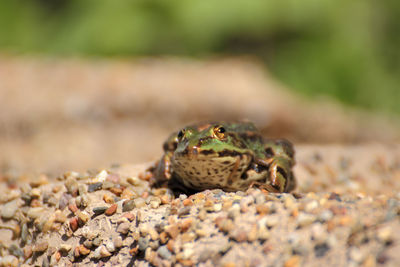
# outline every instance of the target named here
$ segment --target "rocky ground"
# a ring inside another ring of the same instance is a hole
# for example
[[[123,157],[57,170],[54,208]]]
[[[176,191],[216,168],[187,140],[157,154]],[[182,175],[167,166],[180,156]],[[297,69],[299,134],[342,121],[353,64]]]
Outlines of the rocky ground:
[[[75,266],[82,265],[113,266],[344,266],[397,266],[400,260],[400,135],[398,120],[342,107],[330,101],[312,103],[290,94],[267,76],[255,62],[241,59],[202,61],[167,59],[124,61],[63,60],[7,57],[3,56],[0,61],[0,266]],[[188,122],[207,119],[228,120],[245,118],[255,121],[265,135],[290,138],[295,144],[297,162],[294,171],[299,185],[292,194],[273,194],[253,188],[245,192],[227,193],[220,190],[207,190],[193,195],[174,197],[169,188],[150,188],[148,182],[150,175],[144,171],[151,163],[143,164],[161,156],[161,143],[170,133]],[[110,164],[114,162],[127,162],[131,164]]]
[[[298,178],[299,186],[294,194],[273,194],[256,189],[250,189],[246,192],[227,193],[220,190],[208,190],[190,196],[184,195],[175,198],[168,188],[150,188],[147,181],[150,176],[144,172],[146,165],[124,165],[85,173],[67,172],[54,182],[42,175],[30,182],[18,182],[9,178],[2,185],[2,192],[9,192],[1,196],[1,266],[35,265],[48,266],[56,265],[69,266],[84,264],[102,266],[124,265],[131,266],[299,266],[396,266],[400,260],[400,147],[371,146],[301,146],[297,148],[298,154],[295,173]]]

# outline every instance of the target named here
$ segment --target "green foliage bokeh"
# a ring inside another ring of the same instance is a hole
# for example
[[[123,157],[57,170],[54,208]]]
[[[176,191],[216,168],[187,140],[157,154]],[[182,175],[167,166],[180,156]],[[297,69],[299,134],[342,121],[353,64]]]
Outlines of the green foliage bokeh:
[[[311,96],[331,95],[344,102],[378,110],[400,113],[400,19],[400,0],[375,1],[371,0],[269,0],[245,0],[227,1],[195,0],[191,1],[173,0],[1,0],[0,5],[0,50],[15,53],[40,53],[60,55],[130,56],[167,54],[191,56],[204,56],[212,54],[251,54],[260,57],[277,76],[291,87]]]

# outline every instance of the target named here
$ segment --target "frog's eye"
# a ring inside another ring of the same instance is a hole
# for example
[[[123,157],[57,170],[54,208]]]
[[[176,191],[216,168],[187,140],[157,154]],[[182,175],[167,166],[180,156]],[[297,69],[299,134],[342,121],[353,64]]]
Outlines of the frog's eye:
[[[182,140],[183,136],[184,138],[185,130],[183,129],[179,131],[177,136],[178,138],[178,140]]]
[[[225,136],[226,129],[222,126],[218,126],[214,128],[214,132],[215,136],[216,136],[220,139],[224,138]]]

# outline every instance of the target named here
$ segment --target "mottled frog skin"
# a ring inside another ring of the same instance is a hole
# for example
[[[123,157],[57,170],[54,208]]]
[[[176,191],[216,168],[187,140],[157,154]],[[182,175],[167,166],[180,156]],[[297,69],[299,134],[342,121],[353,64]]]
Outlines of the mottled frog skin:
[[[185,188],[196,191],[218,188],[228,191],[243,191],[254,185],[260,186],[271,192],[289,192],[295,188],[296,182],[291,169],[295,163],[293,146],[289,141],[282,139],[264,139],[254,125],[248,122],[242,123],[222,123],[204,123],[188,126],[170,136],[164,144],[164,154],[162,158],[154,167],[153,174],[158,183],[167,182],[174,187]]]

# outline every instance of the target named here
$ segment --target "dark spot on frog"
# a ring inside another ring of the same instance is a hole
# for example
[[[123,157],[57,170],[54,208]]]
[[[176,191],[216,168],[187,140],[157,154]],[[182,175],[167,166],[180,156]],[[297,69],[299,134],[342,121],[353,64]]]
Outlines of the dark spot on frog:
[[[282,167],[278,166],[277,169],[278,172],[285,178],[287,178],[287,173],[286,172]]]
[[[201,149],[200,154],[205,155],[213,154],[214,152],[211,150],[202,150]]]
[[[218,155],[221,157],[230,156],[241,156],[242,154],[236,151],[228,150],[224,150],[219,152],[218,151]]]
[[[241,175],[241,179],[246,180],[248,177],[247,172],[245,172]]]
[[[269,158],[273,157],[275,154],[272,148],[271,147],[267,147],[265,150],[265,156]]]
[[[227,161],[222,162],[222,164],[227,165],[231,163],[231,162],[227,160]]]

